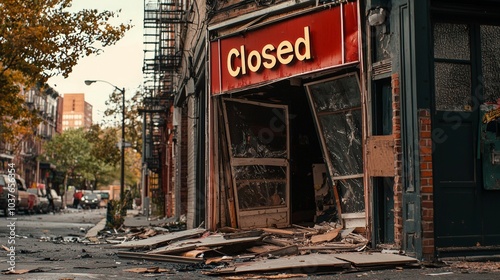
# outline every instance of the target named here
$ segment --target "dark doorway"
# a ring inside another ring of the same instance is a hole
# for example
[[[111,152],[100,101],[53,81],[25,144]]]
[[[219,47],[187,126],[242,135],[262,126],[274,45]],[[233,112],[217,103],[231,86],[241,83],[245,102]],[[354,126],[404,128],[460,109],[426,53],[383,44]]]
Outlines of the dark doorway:
[[[435,231],[438,256],[462,252],[473,247],[475,252],[497,248],[500,244],[500,224],[497,217],[500,210],[500,190],[490,190],[485,186],[483,176],[489,176],[485,170],[485,164],[491,164],[483,160],[492,152],[489,145],[485,145],[480,132],[483,111],[489,106],[490,102],[496,102],[500,96],[497,74],[499,70],[500,54],[498,47],[500,43],[500,27],[496,26],[465,23],[436,22],[433,26],[434,50],[434,103],[432,119],[434,183],[435,201]]]

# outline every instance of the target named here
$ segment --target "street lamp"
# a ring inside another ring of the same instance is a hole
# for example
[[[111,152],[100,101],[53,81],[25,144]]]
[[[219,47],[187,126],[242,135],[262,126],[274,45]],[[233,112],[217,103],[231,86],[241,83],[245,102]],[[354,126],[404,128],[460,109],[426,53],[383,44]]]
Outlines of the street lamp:
[[[121,157],[121,162],[120,183],[120,201],[121,207],[123,207],[124,199],[124,181],[125,175],[124,177],[125,160],[124,162],[125,156],[124,152],[125,144],[125,88],[121,89],[114,85],[106,81],[102,80],[86,80],[84,81],[86,85],[90,85],[96,82],[101,82],[106,83],[112,86],[117,90],[121,92],[122,96],[122,108],[121,141],[120,145]],[[126,208],[121,208],[124,209]]]

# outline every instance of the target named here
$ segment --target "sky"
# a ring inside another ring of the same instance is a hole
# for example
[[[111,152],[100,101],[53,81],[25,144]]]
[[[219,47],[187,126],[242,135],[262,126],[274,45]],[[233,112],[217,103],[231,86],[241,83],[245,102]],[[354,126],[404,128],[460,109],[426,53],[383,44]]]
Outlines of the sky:
[[[120,15],[118,19],[119,23],[130,23],[135,26],[128,31],[122,39],[112,46],[104,48],[102,53],[97,56],[94,55],[81,59],[66,79],[61,76],[52,77],[48,81],[49,86],[53,87],[61,96],[67,93],[85,93],[85,100],[93,106],[93,119],[94,123],[99,123],[103,118],[106,107],[105,102],[113,91],[114,87],[102,82],[95,83],[89,86],[85,85],[84,80],[104,80],[120,88],[125,88],[126,98],[131,98],[136,90],[142,85],[143,48],[143,10],[144,0],[73,0],[73,8],[79,10],[87,8],[92,9],[117,11],[121,9]]]

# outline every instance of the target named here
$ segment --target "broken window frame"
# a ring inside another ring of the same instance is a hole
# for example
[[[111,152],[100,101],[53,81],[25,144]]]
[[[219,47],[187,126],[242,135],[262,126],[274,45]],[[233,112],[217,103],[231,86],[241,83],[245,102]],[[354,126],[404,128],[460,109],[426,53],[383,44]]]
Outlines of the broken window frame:
[[[240,228],[277,226],[278,227],[288,226],[290,222],[290,169],[289,165],[290,151],[290,137],[288,113],[288,106],[284,105],[265,103],[234,98],[222,98],[224,121],[229,152],[232,180],[232,184],[235,200],[235,205],[237,218],[237,222]],[[232,149],[233,145],[231,137],[231,130],[228,118],[227,102],[233,102],[283,110],[286,133],[286,154],[279,157],[249,157],[235,157]],[[263,182],[278,181],[285,183],[284,198],[282,198],[284,204],[243,208],[240,204],[240,195],[238,191],[238,186],[243,182],[247,181],[248,184],[255,183],[259,180]],[[260,166],[281,167],[285,173],[285,178],[269,179],[264,178],[260,179],[238,179],[235,173],[235,168],[243,166]]]
[[[365,197],[363,181],[364,183],[363,158],[363,147],[362,143],[363,135],[362,122],[363,116],[359,78],[357,72],[353,72],[342,75],[310,83],[303,85],[306,86],[309,103],[313,114],[316,127],[322,148],[322,150],[330,177],[334,185],[333,187],[337,188],[338,183],[336,182],[357,179],[361,179],[361,191],[363,195],[362,201],[358,202],[363,204],[363,211],[351,212],[344,212],[345,197],[340,197],[340,201],[336,203],[341,206],[342,209],[338,209],[342,216],[342,218],[351,217],[354,213],[356,216],[363,217],[366,212]],[[361,165],[358,172],[353,172],[349,174],[338,175],[340,169],[334,165],[331,158],[327,139],[323,130],[323,126],[320,120],[321,116],[344,113],[347,112],[351,113],[354,111],[360,111],[361,119],[361,123],[359,129],[359,141],[361,142],[360,149]],[[359,106],[348,107],[329,109],[319,113],[315,105],[314,92],[311,88],[312,86],[346,78],[354,78],[357,83],[359,96]]]

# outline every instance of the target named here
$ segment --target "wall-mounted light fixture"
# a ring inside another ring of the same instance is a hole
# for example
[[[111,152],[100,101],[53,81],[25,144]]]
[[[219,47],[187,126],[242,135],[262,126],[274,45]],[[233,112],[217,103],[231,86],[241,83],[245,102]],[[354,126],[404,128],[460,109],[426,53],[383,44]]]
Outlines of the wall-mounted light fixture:
[[[371,26],[378,26],[384,24],[386,21],[387,15],[388,13],[385,8],[379,7],[369,10],[368,15],[368,24]]]

